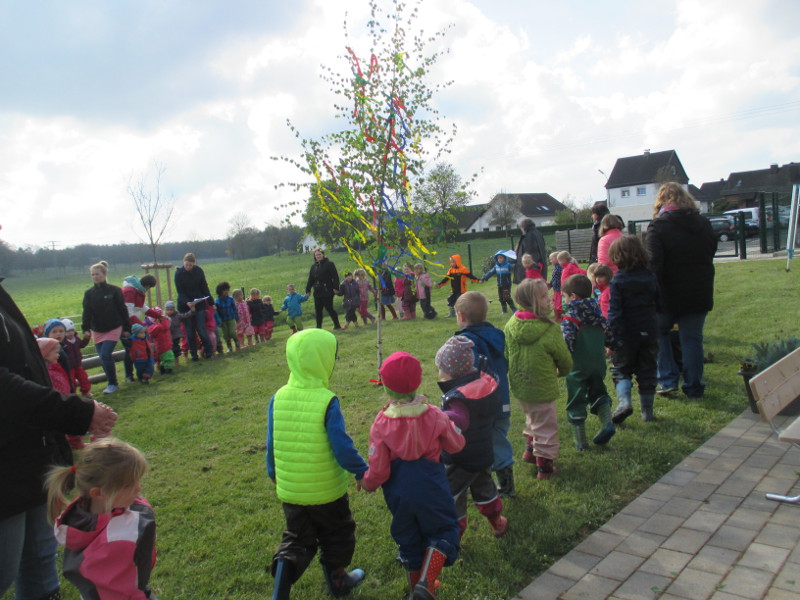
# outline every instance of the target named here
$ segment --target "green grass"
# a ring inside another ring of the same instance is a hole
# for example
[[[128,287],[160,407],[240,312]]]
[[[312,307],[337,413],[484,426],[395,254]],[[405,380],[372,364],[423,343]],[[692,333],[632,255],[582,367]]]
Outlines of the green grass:
[[[144,482],[144,493],[154,505],[159,523],[159,561],[151,581],[160,598],[257,599],[271,594],[272,578],[264,571],[278,543],[285,520],[263,464],[267,399],[289,376],[283,352],[288,331],[280,326],[271,342],[215,361],[181,364],[174,377],[158,377],[150,387],[128,384],[108,399],[121,416],[114,433],[145,451],[152,467]],[[656,399],[657,422],[645,425],[635,416],[627,421],[607,447],[575,452],[562,405],[559,416],[561,447],[556,477],[539,482],[531,466],[520,462],[515,466],[518,497],[505,503],[510,525],[506,538],[495,541],[486,520],[471,507],[460,561],[442,575],[441,599],[503,599],[513,597],[537,575],[747,407],[738,366],[750,343],[797,333],[798,272],[784,273],[784,261],[768,261],[719,264],[716,281],[716,305],[706,324],[706,350],[715,356],[706,369],[707,394],[701,402]],[[389,531],[390,516],[380,494],[357,493],[353,485],[350,496],[359,536],[353,565],[366,569],[368,581],[352,595],[355,599],[403,598],[404,578]],[[369,426],[385,400],[368,379],[375,377],[375,327],[341,332],[339,356],[330,387],[339,394],[348,427],[360,452],[366,454]],[[209,265],[206,271],[212,285],[223,277],[235,285],[256,286],[280,299],[286,281],[304,284],[310,260],[307,256],[291,256]],[[457,328],[453,320],[386,323],[383,354],[403,349],[420,357],[424,371],[423,391],[436,403],[438,396],[433,358],[438,347]],[[76,314],[88,277],[58,280],[10,279],[4,284],[33,322],[55,314]],[[315,563],[293,589],[293,599],[324,598],[321,570]],[[513,405],[511,437],[518,460],[523,451],[523,414]],[[495,299],[490,308],[490,320],[499,328],[506,322]],[[492,253],[494,243],[473,244],[473,256]],[[434,305],[444,313],[444,289],[434,292]],[[478,287],[493,301],[497,293],[493,283]],[[332,255],[341,273],[346,267],[344,255]],[[76,591],[67,584],[65,598],[78,599]],[[598,425],[590,420],[590,436]]]

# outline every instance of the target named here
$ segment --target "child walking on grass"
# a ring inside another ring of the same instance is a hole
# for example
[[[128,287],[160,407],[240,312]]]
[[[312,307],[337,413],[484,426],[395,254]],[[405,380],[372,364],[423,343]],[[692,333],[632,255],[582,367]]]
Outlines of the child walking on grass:
[[[241,289],[237,289],[232,292],[232,296],[237,308],[238,318],[236,325],[236,331],[239,347],[244,347],[246,337],[247,346],[254,346],[253,338],[254,332],[251,320],[252,319],[248,305],[244,298],[244,294]]]
[[[423,315],[427,319],[432,319],[436,317],[437,313],[431,305],[431,296],[432,282],[429,275],[425,270],[423,264],[417,262],[413,268],[416,293]]]
[[[494,256],[494,263],[491,269],[481,277],[481,282],[486,282],[491,276],[496,276],[497,282],[498,297],[503,314],[507,313],[507,307],[514,311],[516,310],[511,294],[511,290],[513,269],[503,251],[499,251]]]
[[[221,322],[218,335],[219,342],[217,347],[220,347],[219,353],[221,354],[221,341],[224,338],[229,353],[233,352],[234,346],[237,351],[239,350],[239,343],[237,335],[237,323],[239,316],[235,300],[230,295],[230,285],[227,281],[223,281],[216,286],[216,292],[218,297],[215,303],[217,312]]]
[[[356,281],[359,287],[359,313],[362,319],[363,324],[366,325],[369,321],[374,323],[376,319],[368,310],[370,298],[369,295],[371,292],[374,296],[378,295],[367,278],[366,270],[362,268],[358,268],[353,273]]]
[[[377,415],[370,430],[369,469],[357,487],[371,492],[382,486],[387,506],[392,514],[391,534],[398,546],[400,561],[407,572],[412,598],[434,598],[437,578],[443,567],[452,565],[459,556],[460,536],[457,514],[445,471],[440,461],[442,451],[456,453],[463,449],[465,440],[447,416],[438,407],[424,403],[424,397],[416,394],[422,379],[422,368],[418,359],[405,352],[395,352],[384,361],[380,369],[380,378],[389,401]]]
[[[281,311],[287,311],[287,316],[286,323],[291,329],[293,334],[303,330],[302,313],[302,303],[308,300],[309,296],[299,294],[295,289],[294,284],[287,284],[287,295],[284,300],[281,307]]]
[[[350,472],[359,480],[368,469],[347,433],[338,398],[328,387],[335,364],[338,340],[331,332],[320,329],[309,329],[290,336],[286,344],[286,358],[290,373],[288,382],[269,401],[266,458],[268,476],[275,482],[278,499],[283,503],[286,525],[281,543],[273,558],[271,568],[275,581],[273,600],[288,599],[291,587],[304,573],[319,548],[324,576],[330,592],[335,597],[343,597],[364,580],[364,572],[359,569],[347,572],[355,547],[355,523],[350,510],[347,492]]]
[[[582,451],[588,448],[585,426],[588,409],[599,417],[602,429],[592,438],[595,444],[604,445],[614,436],[616,429],[611,419],[611,399],[608,395],[604,381],[606,371],[605,346],[613,348],[616,344],[606,318],[602,314],[598,303],[592,296],[592,287],[587,275],[577,274],[568,278],[561,287],[568,304],[561,326],[565,341],[572,355],[573,366],[566,379],[568,392],[567,409],[568,419],[573,428],[573,435],[576,449]]]
[[[265,326],[264,333],[262,337],[262,341],[266,341],[270,340],[274,330],[274,324],[275,316],[281,312],[274,309],[272,297],[268,295],[264,297],[263,301],[265,316]]]
[[[79,389],[82,395],[88,398],[92,398],[91,389],[91,384],[87,373],[82,364],[83,357],[81,349],[87,346],[91,337],[90,332],[85,332],[82,338],[78,338],[76,332],[76,328],[72,320],[65,318],[61,320],[65,330],[65,337],[61,344],[69,362],[69,375],[75,389]]]
[[[388,309],[394,319],[398,318],[394,305],[395,301],[395,290],[389,269],[384,267],[379,273],[381,298],[380,299],[380,316],[381,320],[386,320],[386,310]]]
[[[467,495],[470,494],[480,513],[488,519],[495,537],[499,538],[505,535],[509,521],[502,515],[503,504],[491,474],[493,462],[492,424],[501,406],[497,379],[483,369],[484,361],[476,369],[473,348],[475,343],[463,336],[457,335],[450,338],[437,352],[435,362],[439,372],[439,386],[442,392],[442,408],[464,434],[466,442],[464,449],[454,454],[443,452],[443,460],[459,520],[459,527],[462,537],[467,528]]]
[[[447,301],[449,309],[448,317],[455,317],[455,304],[461,294],[467,292],[467,278],[475,282],[480,282],[480,279],[471,272],[467,267],[463,265],[459,254],[455,254],[450,257],[450,268],[443,279],[436,285],[439,289],[449,281],[451,285],[451,293],[448,297]]]
[[[658,287],[656,275],[647,268],[648,256],[644,246],[637,236],[627,235],[614,240],[609,249],[608,256],[619,269],[610,284],[610,302],[608,312],[610,327],[621,344],[613,353],[613,369],[618,405],[612,416],[612,421],[616,424],[622,423],[633,411],[631,400],[632,380],[635,374],[638,383],[642,419],[647,422],[655,420],[653,408],[657,379],[658,334],[656,310]]]
[[[250,296],[246,302],[251,316],[251,324],[253,328],[255,341],[257,343],[263,342],[266,329],[266,313],[265,306],[261,298],[261,291],[257,288],[250,289]]]
[[[522,458],[524,462],[537,464],[537,479],[547,479],[556,472],[554,462],[558,456],[560,446],[558,436],[557,411],[556,402],[559,396],[558,377],[564,377],[572,367],[572,359],[559,327],[551,318],[549,294],[544,280],[524,279],[516,289],[515,294],[519,310],[509,319],[504,328],[508,363],[510,389],[526,416],[526,426],[523,432],[526,440],[526,449]]]
[[[358,320],[357,313],[361,300],[361,296],[358,283],[354,279],[352,272],[346,272],[344,280],[340,283],[339,290],[343,297],[343,306],[346,313],[344,330],[348,329],[351,323],[356,329],[358,326]]]
[[[78,590],[82,598],[127,598],[145,600],[158,600],[149,587],[151,573],[156,561],[156,525],[152,508],[145,498],[140,496],[141,480],[147,469],[146,460],[140,451],[122,441],[106,438],[91,443],[83,450],[75,466],[54,467],[47,477],[48,505],[51,519],[55,519],[55,539],[64,547],[63,574]],[[70,502],[67,495],[74,488],[79,495]]]
[[[562,268],[558,260],[558,252],[554,252],[549,255],[549,262],[553,268],[550,283],[550,287],[552,290],[552,304],[556,322],[560,322],[563,316],[563,305],[561,287],[561,278]]]
[[[74,392],[74,388],[66,371],[59,362],[59,356],[64,353],[57,339],[45,337],[36,339],[42,356],[46,364],[47,369],[53,389],[59,392],[63,395],[68,395]],[[70,447],[74,450],[79,450],[84,448],[83,436],[66,434],[65,436]]]

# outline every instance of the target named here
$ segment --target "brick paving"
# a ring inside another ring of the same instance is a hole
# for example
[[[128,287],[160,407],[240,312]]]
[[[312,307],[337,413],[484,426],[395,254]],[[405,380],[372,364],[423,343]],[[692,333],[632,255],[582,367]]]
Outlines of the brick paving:
[[[767,424],[747,410],[728,425],[520,592],[515,600],[800,600],[800,506],[765,500],[765,491],[793,496],[800,493],[800,450],[777,440]]]

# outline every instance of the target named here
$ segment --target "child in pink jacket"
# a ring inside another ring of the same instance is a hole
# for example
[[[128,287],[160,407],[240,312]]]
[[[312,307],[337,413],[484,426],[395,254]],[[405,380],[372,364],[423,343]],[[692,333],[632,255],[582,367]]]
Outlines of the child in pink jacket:
[[[406,352],[395,352],[384,361],[380,369],[381,381],[390,400],[376,417],[370,431],[369,468],[357,487],[371,492],[382,486],[386,503],[392,514],[391,535],[399,547],[400,559],[406,569],[411,590],[418,589],[413,597],[432,597],[436,587],[436,580],[443,567],[454,564],[460,549],[460,534],[457,515],[449,484],[440,457],[442,451],[454,453],[463,449],[466,440],[446,415],[437,407],[426,403],[415,393],[421,384],[422,370],[419,360]]]

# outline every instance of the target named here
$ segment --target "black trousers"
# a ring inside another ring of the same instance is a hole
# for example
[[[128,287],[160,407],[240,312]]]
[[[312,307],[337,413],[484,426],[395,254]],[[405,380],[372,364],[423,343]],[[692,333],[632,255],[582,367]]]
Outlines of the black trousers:
[[[640,394],[653,394],[656,388],[657,380],[657,368],[658,340],[624,340],[622,347],[614,352],[613,356],[612,377],[615,383],[622,378],[632,380],[635,374]]]
[[[319,296],[314,296],[314,300],[316,321],[316,328],[322,328],[323,314],[323,310],[327,311],[333,322],[336,329],[340,329],[340,323],[338,318],[338,314],[333,307],[333,295]]]
[[[510,285],[506,287],[504,286],[498,286],[498,298],[503,312],[506,312],[507,306],[513,311],[517,311],[516,310],[511,294],[511,287]]]
[[[298,580],[307,568],[319,548],[320,552],[320,563],[331,569],[346,568],[352,560],[355,547],[355,523],[350,510],[348,497],[346,494],[335,501],[320,505],[301,505],[282,503],[287,525],[281,543],[273,558],[272,571],[274,576],[278,558],[285,558],[293,564],[294,581]]]

